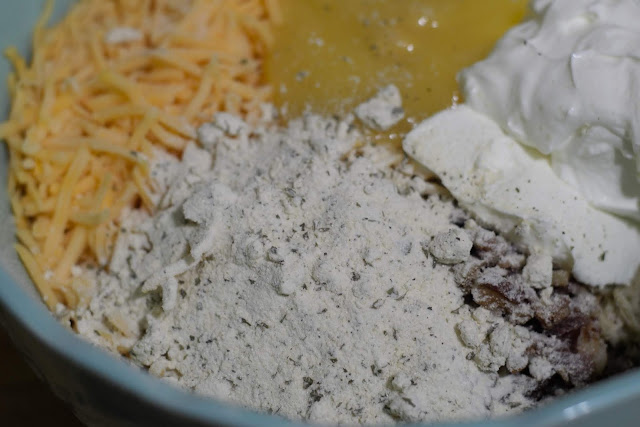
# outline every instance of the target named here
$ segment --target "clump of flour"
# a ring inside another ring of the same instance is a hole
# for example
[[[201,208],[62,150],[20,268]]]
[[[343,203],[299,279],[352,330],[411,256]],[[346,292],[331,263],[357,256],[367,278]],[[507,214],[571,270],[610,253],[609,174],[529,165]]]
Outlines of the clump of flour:
[[[358,106],[355,110],[355,115],[368,127],[375,130],[382,131],[387,130],[399,122],[404,116],[404,110],[402,106],[402,99],[399,89],[392,84],[381,89],[374,97]]]
[[[205,149],[189,146],[181,161],[159,153],[152,171],[158,187],[158,211],[154,216],[132,211],[123,225],[110,268],[95,274],[95,294],[89,306],[72,313],[76,329],[94,343],[128,355],[133,362],[188,390],[290,418],[335,423],[375,423],[433,421],[486,417],[521,410],[534,404],[527,396],[539,384],[532,376],[519,373],[504,375],[479,364],[470,348],[481,348],[484,334],[473,320],[451,267],[437,262],[432,253],[450,265],[468,260],[471,242],[463,230],[449,220],[457,214],[453,201],[431,193],[432,187],[400,155],[384,147],[364,144],[350,117],[343,121],[311,115],[292,121],[285,129],[267,124],[252,128],[224,114],[199,131]],[[490,335],[506,360],[525,366],[527,333],[523,328],[504,325]],[[530,367],[543,380],[550,371],[541,358]],[[496,317],[485,310],[483,325]]]

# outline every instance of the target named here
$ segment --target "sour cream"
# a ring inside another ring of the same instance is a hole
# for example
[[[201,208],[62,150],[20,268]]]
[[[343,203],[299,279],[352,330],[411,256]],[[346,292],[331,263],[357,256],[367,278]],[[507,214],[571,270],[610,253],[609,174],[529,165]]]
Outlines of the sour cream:
[[[476,64],[461,73],[460,80],[467,104],[476,110],[491,117],[508,135],[548,157],[554,172],[565,182],[578,191],[594,206],[612,213],[640,221],[640,27],[640,2],[632,0],[534,0],[531,19],[509,31],[487,59]]]

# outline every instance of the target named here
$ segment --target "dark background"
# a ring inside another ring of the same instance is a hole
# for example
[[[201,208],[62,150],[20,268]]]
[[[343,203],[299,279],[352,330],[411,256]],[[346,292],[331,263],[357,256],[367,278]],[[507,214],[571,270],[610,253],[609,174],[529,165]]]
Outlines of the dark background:
[[[15,348],[4,329],[0,325],[0,418],[2,426],[30,426],[45,425],[53,427],[61,426],[70,427],[82,427],[81,423],[77,420],[66,405],[52,394],[47,385],[38,379]]]

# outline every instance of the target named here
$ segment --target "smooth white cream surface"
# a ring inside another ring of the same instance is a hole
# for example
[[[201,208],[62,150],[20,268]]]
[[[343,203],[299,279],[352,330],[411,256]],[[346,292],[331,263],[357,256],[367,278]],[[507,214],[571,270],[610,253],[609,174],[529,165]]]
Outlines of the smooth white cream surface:
[[[531,18],[508,32],[498,44],[490,56],[461,73],[460,79],[467,104],[495,120],[510,136],[550,157],[553,169],[558,176],[584,196],[591,204],[604,210],[640,221],[640,184],[638,180],[640,143],[640,2],[633,0],[534,0]]]
[[[547,158],[524,146],[505,134],[496,122],[466,106],[460,106],[454,109],[444,111],[423,122],[406,137],[403,147],[407,154],[437,174],[463,207],[474,213],[478,220],[496,229],[532,252],[550,253],[556,263],[571,270],[578,280],[589,285],[602,286],[609,284],[630,284],[640,265],[640,226],[636,223],[594,208],[582,194],[559,178],[553,171]]]

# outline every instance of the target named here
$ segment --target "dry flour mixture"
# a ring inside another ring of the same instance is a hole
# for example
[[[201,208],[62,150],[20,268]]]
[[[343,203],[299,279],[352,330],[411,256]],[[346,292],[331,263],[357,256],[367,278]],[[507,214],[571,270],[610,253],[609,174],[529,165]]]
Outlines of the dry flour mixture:
[[[527,259],[466,219],[438,185],[431,183],[400,154],[385,147],[366,144],[349,117],[344,120],[307,115],[282,128],[268,122],[253,129],[232,115],[219,114],[214,122],[200,129],[201,148],[188,147],[181,162],[159,152],[153,173],[158,186],[158,210],[152,217],[138,211],[127,214],[109,270],[89,272],[96,280],[90,305],[67,315],[78,332],[99,345],[127,355],[136,364],[188,390],[294,419],[344,423],[387,423],[395,421],[431,421],[485,417],[522,410],[535,403],[530,394],[554,372],[563,372],[551,349],[558,343],[547,341],[533,358],[530,353],[536,335],[503,312],[482,308],[482,301],[470,304],[470,271],[487,264],[490,277],[505,278],[507,270],[482,255],[499,249],[526,286],[527,280],[539,288],[551,288],[551,263],[544,259]],[[472,254],[472,246],[481,242],[484,253]]]

